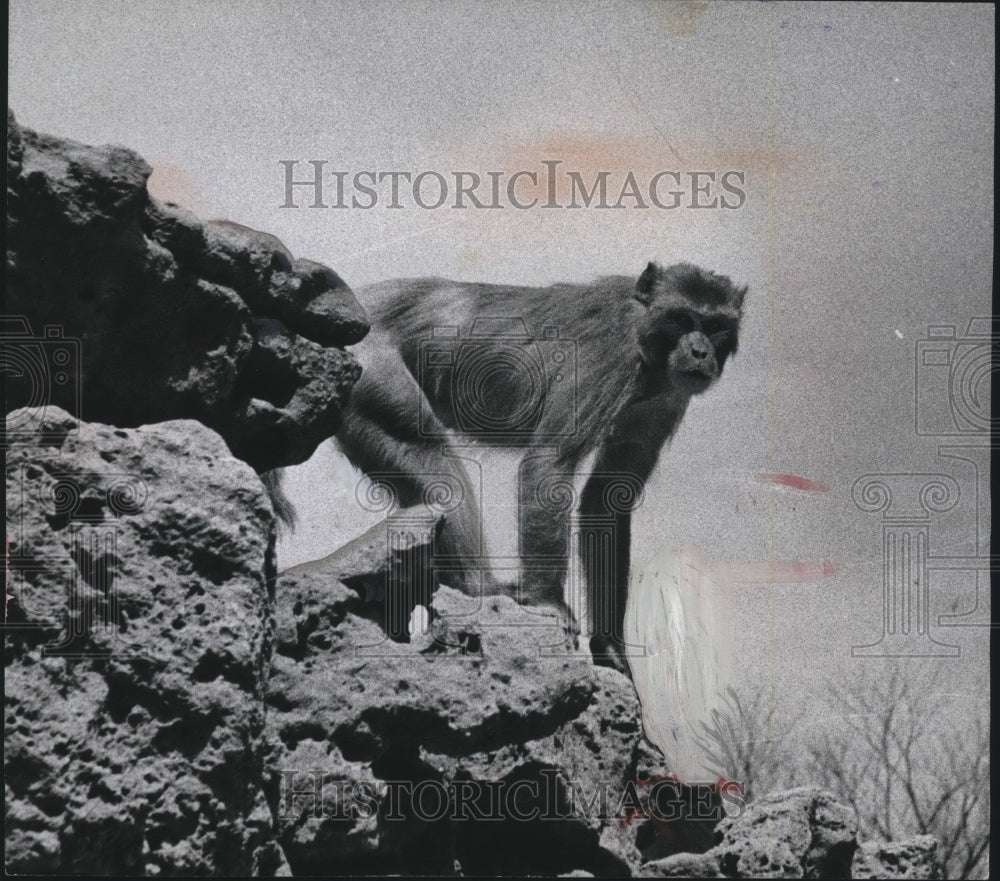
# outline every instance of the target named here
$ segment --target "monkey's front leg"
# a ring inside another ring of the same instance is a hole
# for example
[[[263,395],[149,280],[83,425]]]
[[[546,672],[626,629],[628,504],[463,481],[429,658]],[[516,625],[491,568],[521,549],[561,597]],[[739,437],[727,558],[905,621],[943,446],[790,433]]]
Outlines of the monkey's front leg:
[[[524,604],[548,608],[561,617],[574,645],[579,629],[574,613],[565,602],[563,592],[568,562],[569,533],[574,497],[573,485],[574,463],[552,451],[537,450],[528,454],[521,466],[519,485],[519,552],[521,563],[521,590],[518,599]]]
[[[611,472],[605,471],[592,474],[584,489],[580,509],[580,546],[581,564],[588,588],[591,632],[590,646],[595,663],[612,667],[630,676],[627,660],[628,648],[623,637],[629,578],[631,533],[631,512],[628,498],[625,504],[615,504],[615,497],[634,496],[641,492],[642,484],[638,477],[629,472]],[[598,464],[607,466],[606,458],[602,457]]]
[[[611,438],[599,452],[594,469],[583,490],[579,513],[581,563],[588,588],[591,631],[591,650],[595,663],[613,667],[630,676],[627,658],[630,651],[642,652],[642,646],[628,646],[623,635],[630,571],[632,510],[641,500],[644,485],[655,465],[660,443],[658,438],[650,439],[648,429],[646,433],[622,433]]]

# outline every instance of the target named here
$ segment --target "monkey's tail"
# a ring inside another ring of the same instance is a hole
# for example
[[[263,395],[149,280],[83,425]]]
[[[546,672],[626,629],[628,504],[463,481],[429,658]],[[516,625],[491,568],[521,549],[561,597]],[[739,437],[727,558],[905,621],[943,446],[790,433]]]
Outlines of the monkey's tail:
[[[298,518],[293,504],[286,494],[283,487],[283,469],[279,469],[263,472],[260,476],[268,494],[271,504],[280,527],[293,531],[297,523]]]

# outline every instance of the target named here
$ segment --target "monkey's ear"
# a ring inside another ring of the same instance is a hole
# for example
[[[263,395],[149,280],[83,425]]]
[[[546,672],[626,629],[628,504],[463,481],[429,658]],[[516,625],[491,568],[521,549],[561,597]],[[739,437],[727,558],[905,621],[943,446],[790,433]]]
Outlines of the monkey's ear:
[[[733,299],[736,309],[742,310],[743,302],[746,294],[748,290],[748,286],[744,286],[736,289]]]
[[[636,286],[634,296],[637,300],[645,305],[649,305],[653,297],[653,291],[657,281],[662,273],[662,269],[657,263],[650,261],[638,280]]]

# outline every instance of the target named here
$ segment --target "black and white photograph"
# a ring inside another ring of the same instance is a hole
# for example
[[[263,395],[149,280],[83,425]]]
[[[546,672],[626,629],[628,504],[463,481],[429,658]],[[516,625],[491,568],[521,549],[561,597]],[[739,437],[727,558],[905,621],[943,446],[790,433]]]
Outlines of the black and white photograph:
[[[995,13],[993,4],[677,0],[9,0],[6,270],[0,348],[5,404],[4,871],[19,876],[385,876],[987,879],[990,874],[990,720],[992,383],[1000,331],[993,312]]]

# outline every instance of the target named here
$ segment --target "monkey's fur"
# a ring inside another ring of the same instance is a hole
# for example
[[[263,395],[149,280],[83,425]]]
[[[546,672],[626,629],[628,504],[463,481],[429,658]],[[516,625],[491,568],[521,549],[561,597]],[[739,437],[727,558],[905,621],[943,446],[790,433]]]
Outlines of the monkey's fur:
[[[607,277],[586,285],[559,284],[546,288],[511,287],[422,279],[390,282],[372,287],[361,300],[375,302],[372,334],[356,351],[365,369],[351,396],[337,439],[343,451],[361,470],[392,486],[402,507],[419,503],[443,481],[468,500],[447,516],[438,550],[438,559],[451,559],[457,576],[449,582],[469,592],[482,589],[478,577],[482,554],[480,529],[465,468],[450,453],[449,431],[485,442],[525,447],[519,486],[519,547],[523,574],[516,598],[527,604],[548,605],[566,614],[562,593],[567,564],[572,508],[566,492],[586,455],[598,451],[579,503],[580,550],[588,589],[594,660],[626,670],[623,626],[628,583],[631,509],[656,463],[662,446],[674,434],[692,395],[705,391],[719,376],[728,357],[735,353],[745,289],[725,277],[684,263],[666,268],[651,262],[638,279]]]

